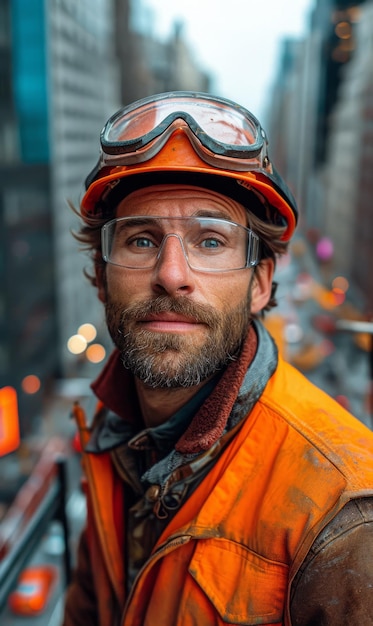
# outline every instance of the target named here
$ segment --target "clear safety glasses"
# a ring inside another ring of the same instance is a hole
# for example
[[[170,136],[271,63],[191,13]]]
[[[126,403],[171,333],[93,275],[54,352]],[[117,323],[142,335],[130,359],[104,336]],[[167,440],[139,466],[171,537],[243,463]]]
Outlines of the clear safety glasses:
[[[148,160],[158,153],[175,130],[181,129],[187,134],[197,154],[210,165],[235,171],[261,170],[268,167],[267,142],[266,135],[259,122],[249,111],[229,100],[215,97],[202,93],[172,92],[146,98],[122,109],[110,118],[101,132],[101,152],[99,161],[96,167],[88,177],[86,182],[87,188],[103,167],[109,166],[137,164]]]
[[[259,237],[248,228],[230,221],[208,217],[178,217],[174,218],[153,216],[134,216],[113,219],[104,225],[101,230],[103,259],[109,263],[130,269],[151,269],[157,264],[165,247],[176,240],[180,246],[190,268],[194,270],[206,272],[224,272],[243,269],[255,266],[259,261]]]

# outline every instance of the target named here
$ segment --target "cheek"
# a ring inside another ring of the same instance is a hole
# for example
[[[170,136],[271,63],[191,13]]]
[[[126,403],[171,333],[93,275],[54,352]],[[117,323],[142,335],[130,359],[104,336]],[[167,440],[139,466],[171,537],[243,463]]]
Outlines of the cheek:
[[[128,281],[124,277],[122,272],[118,271],[118,269],[112,266],[108,268],[106,280],[107,292],[108,299],[112,301],[120,300],[127,295]]]
[[[218,311],[229,311],[234,309],[242,303],[248,301],[251,276],[251,270],[246,270],[238,273],[234,276],[227,274],[208,276],[201,274],[196,278],[196,285],[193,299],[211,306]],[[106,295],[109,302],[129,304],[146,300],[154,297],[151,287],[151,279],[145,272],[131,273],[124,272],[122,268],[118,268],[114,266],[108,266],[106,277]]]
[[[123,271],[123,268],[112,266],[109,267],[107,273],[106,281],[107,289],[107,297],[109,301],[127,304],[133,303],[134,301],[146,298],[149,294],[149,288],[150,282],[148,277],[142,272],[134,273]]]
[[[212,296],[209,300],[209,304],[217,307],[223,310],[227,311],[235,308],[242,303],[248,301],[248,297],[250,285],[250,276],[245,275],[233,277],[227,275],[226,277],[222,276],[219,280],[215,281],[213,286],[210,292]]]

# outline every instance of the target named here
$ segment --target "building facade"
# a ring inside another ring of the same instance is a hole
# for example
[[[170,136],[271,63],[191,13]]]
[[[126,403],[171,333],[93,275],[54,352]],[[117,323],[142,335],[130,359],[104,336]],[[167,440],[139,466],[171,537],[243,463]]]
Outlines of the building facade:
[[[165,41],[161,41],[154,33],[154,26],[155,16],[144,0],[116,0],[116,37],[117,55],[121,69],[121,103],[126,104],[150,95],[167,91],[187,90],[209,92],[211,79],[204,70],[183,36],[183,31],[181,23],[175,23],[173,31]]]
[[[78,376],[85,359],[67,350],[67,341],[85,323],[93,324],[97,330],[99,342],[110,348],[102,307],[93,288],[82,274],[92,266],[90,260],[80,249],[72,234],[80,224],[69,204],[77,207],[84,191],[83,181],[99,157],[98,135],[106,119],[123,104],[153,93],[174,89],[209,91],[209,77],[200,68],[183,38],[181,27],[176,25],[173,33],[166,42],[159,41],[152,32],[153,16],[143,0],[0,0],[0,262],[1,291],[0,296],[0,386],[12,385],[18,392],[22,435],[33,431],[33,420],[41,414],[43,399],[57,378]]]
[[[98,156],[97,137],[104,120],[118,105],[116,67],[113,38],[114,17],[113,3],[107,0],[82,0],[78,3],[70,0],[0,0],[0,109],[0,209],[1,235],[0,270],[1,287],[0,304],[0,386],[11,385],[17,390],[22,434],[26,435],[33,430],[33,421],[41,411],[43,397],[52,381],[59,376],[74,375],[78,361],[67,350],[66,341],[82,322],[100,323],[102,313],[87,282],[82,276],[84,260],[70,232],[77,222],[68,204],[69,199],[76,204],[82,191],[82,181]]]
[[[370,269],[373,263],[373,246],[371,197],[372,137],[372,91],[373,87],[372,62],[372,1],[316,0],[310,17],[309,30],[302,41],[283,43],[283,58],[271,95],[271,106],[268,110],[268,125],[273,158],[288,181],[296,196],[300,207],[301,225],[311,237],[329,236],[333,244],[334,254],[332,265],[333,271],[344,274],[355,287],[356,300],[360,309],[367,314],[373,310],[373,286]]]
[[[369,2],[361,8],[360,20],[356,24],[354,34],[354,55],[345,71],[338,98],[330,123],[330,135],[325,170],[325,190],[326,232],[335,242],[335,265],[350,276],[360,293],[364,295],[366,311],[373,313],[373,275],[371,269],[373,262],[373,181],[372,177],[373,165],[373,2]]]

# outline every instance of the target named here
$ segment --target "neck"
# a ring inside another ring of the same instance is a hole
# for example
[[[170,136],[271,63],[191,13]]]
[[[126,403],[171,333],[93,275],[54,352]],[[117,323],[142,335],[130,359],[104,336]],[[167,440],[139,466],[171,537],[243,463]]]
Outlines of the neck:
[[[200,385],[186,388],[167,389],[151,388],[143,384],[140,380],[136,378],[135,383],[139,403],[143,419],[146,427],[154,427],[165,422],[194,396],[197,392],[207,381],[203,381]]]

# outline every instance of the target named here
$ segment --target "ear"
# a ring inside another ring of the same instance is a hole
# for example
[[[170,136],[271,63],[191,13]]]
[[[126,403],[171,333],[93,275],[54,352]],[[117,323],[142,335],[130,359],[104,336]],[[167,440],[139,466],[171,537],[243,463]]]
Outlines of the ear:
[[[274,263],[273,259],[268,258],[261,261],[257,267],[254,275],[251,294],[251,312],[255,314],[259,313],[265,307],[269,300],[271,295],[273,275],[274,273]]]
[[[98,297],[101,302],[105,304],[106,302],[106,297],[107,291],[106,286],[106,282],[105,267],[102,265],[96,264],[95,269],[95,278],[96,278],[95,282],[97,287],[98,293]]]

